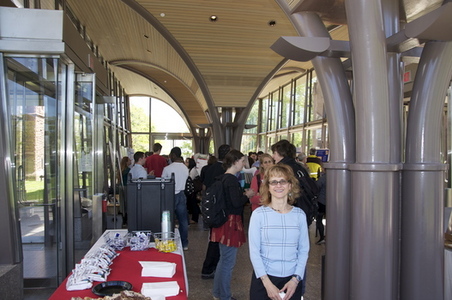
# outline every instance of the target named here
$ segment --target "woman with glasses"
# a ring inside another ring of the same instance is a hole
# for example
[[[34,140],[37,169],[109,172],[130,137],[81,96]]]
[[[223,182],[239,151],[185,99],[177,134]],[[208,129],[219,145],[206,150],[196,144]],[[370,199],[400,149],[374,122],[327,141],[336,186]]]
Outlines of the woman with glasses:
[[[302,282],[308,257],[309,247],[309,240],[305,212],[294,205],[295,199],[299,197],[300,191],[298,180],[294,175],[291,167],[283,164],[277,164],[265,170],[265,178],[260,190],[262,206],[253,211],[250,221],[249,230],[249,252],[254,271],[251,282],[250,291],[250,300],[257,300],[269,299],[278,300],[301,299],[303,292]]]

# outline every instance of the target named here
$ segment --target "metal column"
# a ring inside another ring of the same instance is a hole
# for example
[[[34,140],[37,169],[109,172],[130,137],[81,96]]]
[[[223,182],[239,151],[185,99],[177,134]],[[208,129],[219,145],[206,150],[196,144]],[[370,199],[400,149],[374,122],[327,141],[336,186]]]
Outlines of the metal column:
[[[452,42],[427,42],[423,51],[414,83],[407,126],[406,157],[403,179],[402,218],[401,269],[401,282],[400,295],[402,300],[433,299],[443,299],[444,273],[443,275],[444,259],[443,220],[444,175],[445,166],[440,160],[440,138],[441,118],[446,92],[452,76]]]
[[[326,245],[325,280],[328,284],[325,287],[325,299],[344,300],[349,298],[350,266],[350,203],[351,199],[350,188],[351,179],[348,165],[354,162],[355,152],[355,119],[351,93],[341,61],[337,58],[316,57],[312,61],[324,94],[326,112],[328,119],[330,134],[330,146],[331,154],[329,163],[324,166],[327,170],[328,181],[327,190],[328,203],[327,207],[328,223],[328,241]],[[313,13],[299,12],[291,15],[292,21],[300,35],[308,37],[326,37],[330,36],[322,21],[318,15]]]
[[[389,114],[390,110],[386,40],[383,23],[383,9],[380,1],[349,0],[345,2],[351,43],[355,89],[354,93],[356,120],[356,164],[351,165],[352,175],[351,264],[350,299],[384,300],[398,299],[398,259],[399,207],[400,165],[391,161],[391,149],[400,145],[400,141],[393,142],[390,124],[399,120],[390,120],[397,117]],[[373,61],[371,71],[368,64]]]

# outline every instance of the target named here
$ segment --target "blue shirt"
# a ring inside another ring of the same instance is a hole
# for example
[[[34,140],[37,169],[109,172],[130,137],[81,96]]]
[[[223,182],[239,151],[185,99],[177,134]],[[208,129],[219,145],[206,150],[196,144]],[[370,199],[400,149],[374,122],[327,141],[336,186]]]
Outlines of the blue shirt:
[[[272,276],[281,277],[285,277],[293,275],[298,275],[303,278],[304,273],[308,257],[309,247],[309,239],[305,213],[299,207],[293,207],[291,211],[285,214],[281,214],[266,206],[262,206],[253,211],[250,221],[249,230],[249,247],[250,257],[256,277],[258,278],[267,274]]]

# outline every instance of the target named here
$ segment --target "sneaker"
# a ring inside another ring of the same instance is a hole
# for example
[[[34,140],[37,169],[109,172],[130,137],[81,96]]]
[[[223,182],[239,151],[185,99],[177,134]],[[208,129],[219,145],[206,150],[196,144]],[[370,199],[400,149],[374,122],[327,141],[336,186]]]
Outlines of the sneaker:
[[[325,243],[325,239],[324,238],[320,238],[319,241],[316,242],[316,245],[320,245]]]
[[[182,250],[187,251],[188,250],[188,246],[186,246],[182,248],[184,249]]]

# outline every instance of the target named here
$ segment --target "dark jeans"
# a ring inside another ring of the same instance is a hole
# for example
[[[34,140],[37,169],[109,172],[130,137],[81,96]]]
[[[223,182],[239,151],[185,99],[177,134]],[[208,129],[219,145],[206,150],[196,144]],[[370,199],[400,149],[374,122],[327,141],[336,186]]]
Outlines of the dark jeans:
[[[256,278],[255,274],[253,271],[251,280],[250,291],[250,300],[263,300],[270,299],[267,294],[267,292],[260,278]],[[291,280],[292,276],[284,277],[277,277],[268,275],[270,280],[278,289],[282,289],[287,282]],[[305,279],[303,281],[299,282],[294,294],[290,299],[297,300],[301,299],[304,293]]]
[[[219,243],[217,242],[213,242],[209,241],[206,256],[203,265],[202,270],[202,274],[205,275],[209,275],[215,272],[217,265],[219,261],[220,257]]]
[[[192,215],[191,219],[196,222],[198,222],[199,219],[200,209],[198,204],[197,195],[196,193],[191,193],[193,194],[187,195],[187,204],[188,212]]]

